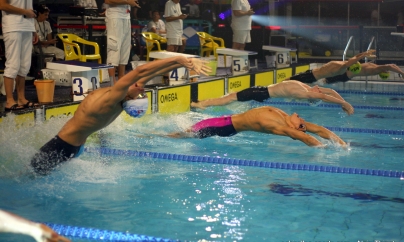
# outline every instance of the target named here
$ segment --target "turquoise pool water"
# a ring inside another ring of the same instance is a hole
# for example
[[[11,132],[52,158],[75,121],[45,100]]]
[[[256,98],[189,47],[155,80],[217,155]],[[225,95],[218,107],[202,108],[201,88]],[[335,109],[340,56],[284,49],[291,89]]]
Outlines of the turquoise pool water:
[[[89,228],[95,228],[189,241],[329,241],[388,240],[400,241],[404,239],[402,221],[404,214],[404,180],[386,177],[253,167],[192,162],[127,155],[101,154],[94,152],[85,152],[82,156],[63,165],[49,176],[33,179],[28,176],[26,170],[30,156],[60,129],[66,119],[58,119],[42,125],[16,130],[7,129],[8,119],[1,123],[0,172],[0,207],[37,221]],[[278,107],[289,113],[296,112],[308,121],[332,128],[352,128],[357,130],[335,132],[351,145],[348,150],[329,144],[328,149],[315,149],[286,137],[247,132],[226,138],[214,137],[201,140],[191,139],[171,139],[154,134],[181,130],[204,118],[240,112],[263,104],[255,103],[234,103],[224,107],[209,108],[202,111],[168,115],[154,114],[132,122],[120,119],[88,140],[87,147],[179,154],[207,157],[245,159],[271,162],[403,171],[403,150],[404,144],[402,131],[404,114],[403,110],[384,110],[385,106],[402,108],[401,100],[393,100],[391,95],[365,95],[343,94],[354,105],[368,106],[374,108],[357,108],[354,115],[348,117],[339,107],[310,107],[275,99],[266,104]],[[0,241],[15,241],[18,237],[0,234]],[[391,134],[371,133],[385,129],[396,131]],[[72,238],[76,241],[87,241],[84,239]]]

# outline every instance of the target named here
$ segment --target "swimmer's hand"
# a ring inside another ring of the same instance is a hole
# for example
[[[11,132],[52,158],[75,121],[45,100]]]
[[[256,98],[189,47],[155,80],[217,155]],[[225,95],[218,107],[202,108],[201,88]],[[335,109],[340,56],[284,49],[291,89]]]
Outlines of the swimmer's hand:
[[[175,138],[195,138],[195,135],[189,130],[184,131],[186,132],[181,131],[179,132],[174,132],[164,135],[164,137]]]
[[[51,242],[61,242],[59,241],[66,242],[70,242],[70,240],[58,234],[50,228],[47,226],[43,224],[40,224],[40,228],[41,228],[43,234],[42,236],[44,240],[42,241]]]
[[[192,63],[193,61],[193,66],[192,70],[193,70],[198,74],[202,74],[206,76],[208,75],[208,73],[212,71],[212,68],[207,65],[208,63],[209,62],[196,58],[191,58]]]
[[[326,144],[320,144],[322,145],[313,146],[316,148],[323,148],[324,149],[328,147],[328,145]]]
[[[198,74],[208,75],[208,72],[211,72],[211,67],[207,66],[208,62],[197,58],[192,58],[178,57],[177,62],[181,65],[190,70],[193,70]]]
[[[341,105],[344,112],[345,111],[348,115],[352,115],[354,113],[354,109],[351,104],[347,103],[349,102],[345,102]]]
[[[343,140],[342,143],[338,143],[332,142],[333,143],[332,145],[324,144],[318,145],[313,147],[318,148],[326,149],[332,147],[338,147],[338,146],[344,149],[348,149],[349,148],[349,144],[348,146]]]
[[[194,62],[191,60],[194,58],[188,58],[181,56],[177,56],[176,61],[177,63],[186,68],[190,70],[194,69]]]

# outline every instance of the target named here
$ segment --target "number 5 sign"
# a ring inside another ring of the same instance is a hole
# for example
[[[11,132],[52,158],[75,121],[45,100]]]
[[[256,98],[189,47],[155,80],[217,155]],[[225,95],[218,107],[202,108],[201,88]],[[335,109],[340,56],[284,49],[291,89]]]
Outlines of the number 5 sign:
[[[234,76],[237,75],[241,75],[249,72],[250,67],[249,64],[248,56],[233,56],[232,65],[232,73]]]

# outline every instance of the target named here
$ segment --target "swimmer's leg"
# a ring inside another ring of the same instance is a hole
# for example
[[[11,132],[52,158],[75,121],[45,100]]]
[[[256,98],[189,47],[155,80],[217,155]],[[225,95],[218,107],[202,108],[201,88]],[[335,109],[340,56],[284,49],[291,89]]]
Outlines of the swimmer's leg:
[[[237,101],[237,93],[230,93],[230,94],[223,96],[219,98],[209,99],[197,102],[193,102],[191,103],[191,107],[197,108],[204,109],[211,106],[222,106],[228,104],[232,102]]]

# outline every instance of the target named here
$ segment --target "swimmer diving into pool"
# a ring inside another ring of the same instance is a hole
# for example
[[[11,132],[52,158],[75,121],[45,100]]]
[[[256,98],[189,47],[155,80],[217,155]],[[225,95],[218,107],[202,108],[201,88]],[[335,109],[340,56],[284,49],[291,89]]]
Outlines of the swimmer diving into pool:
[[[144,94],[144,85],[155,76],[162,75],[176,68],[183,67],[194,71],[199,74],[207,75],[211,68],[207,66],[207,62],[193,58],[187,58],[180,56],[160,60],[156,60],[140,66],[128,73],[117,81],[112,87],[101,88],[93,91],[81,102],[73,116],[62,128],[56,136],[43,146],[37,154],[31,159],[31,165],[37,174],[46,175],[60,163],[76,157],[80,154],[87,139],[91,134],[107,126],[111,123],[120,115],[123,110],[133,117],[141,117],[147,110],[148,100]]]
[[[344,74],[351,65],[356,64],[360,60],[366,57],[372,58],[376,56],[372,54],[376,51],[374,50],[369,50],[358,54],[346,61],[331,61],[318,68],[304,72],[286,79],[284,80],[296,80],[305,83],[313,83],[322,79],[336,76]]]
[[[235,101],[247,101],[254,100],[260,102],[270,98],[283,98],[306,99],[310,101],[315,100],[321,100],[325,102],[340,104],[343,110],[349,115],[354,114],[354,108],[340,96],[337,92],[332,89],[315,86],[311,87],[301,82],[292,80],[290,81],[285,81],[265,87],[260,86],[248,88],[239,92],[231,93],[222,97],[213,99],[209,99],[197,102],[192,102],[191,107],[204,109],[210,106],[219,106],[228,104]]]
[[[397,73],[401,75],[401,79],[403,79],[404,75],[404,73],[398,66],[394,64],[390,64],[378,65],[370,62],[366,62],[361,64],[361,69],[359,73],[355,73],[349,70],[346,70],[346,72],[340,75],[324,78],[326,79],[319,80],[319,83],[324,84],[331,84],[339,82],[346,82],[350,80],[354,77],[361,76],[367,76],[380,75],[380,73],[388,73],[389,71]]]
[[[249,110],[243,113],[215,118],[210,118],[199,122],[195,124],[190,128],[183,132],[174,132],[163,136],[174,138],[205,138],[218,135],[216,136],[228,137],[244,131],[252,131],[277,135],[288,136],[293,139],[303,141],[307,146],[320,147],[324,147],[326,146],[313,136],[306,134],[306,131],[337,143],[345,148],[347,144],[339,137],[331,131],[323,127],[313,123],[307,122],[295,113],[289,115],[280,109],[268,106],[264,106]]]

